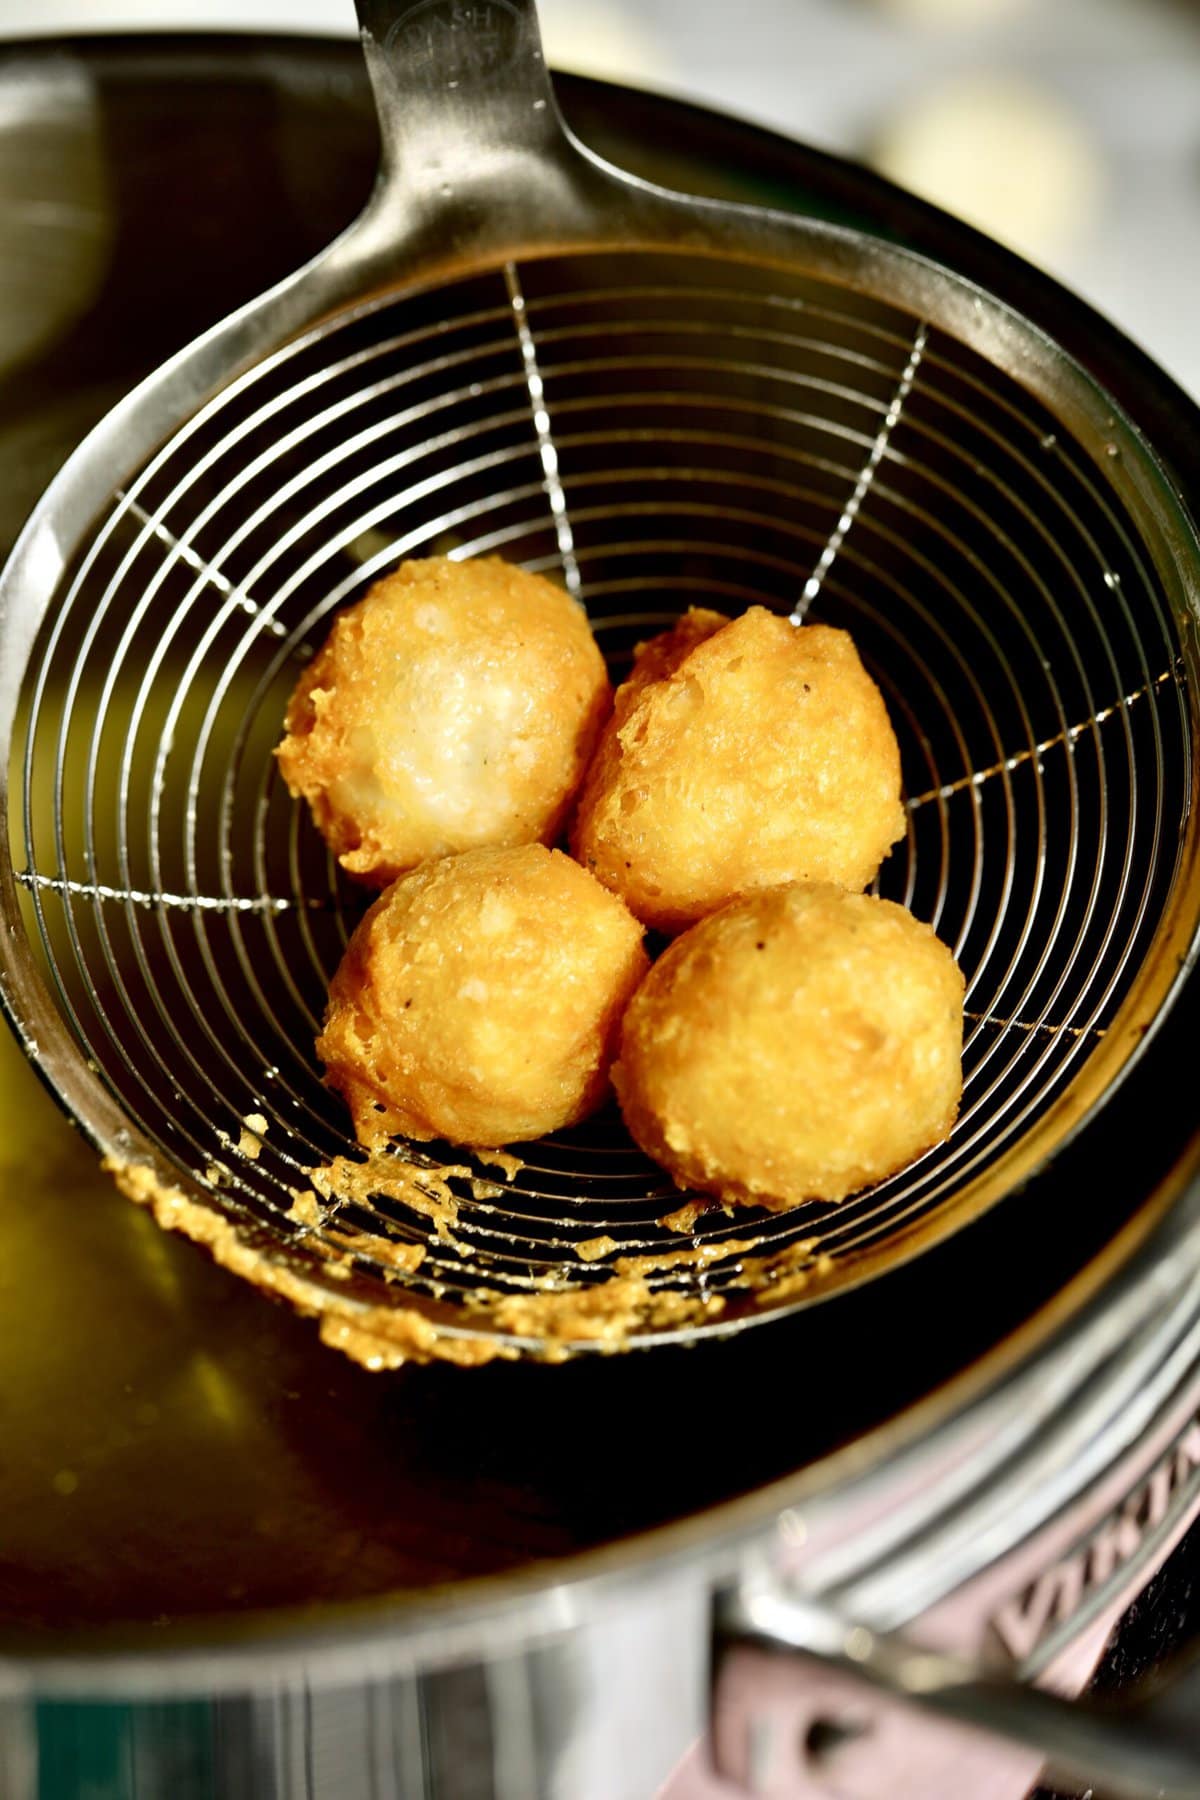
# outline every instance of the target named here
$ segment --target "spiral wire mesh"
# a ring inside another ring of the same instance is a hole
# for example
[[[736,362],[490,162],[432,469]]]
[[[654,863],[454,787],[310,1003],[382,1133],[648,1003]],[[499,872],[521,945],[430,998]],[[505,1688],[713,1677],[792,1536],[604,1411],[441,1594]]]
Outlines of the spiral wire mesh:
[[[770,1290],[741,1296],[747,1240],[763,1258],[809,1244],[815,1264],[801,1300],[858,1280],[961,1224],[1001,1189],[1007,1157],[1043,1159],[1074,1120],[1074,1085],[1110,1044],[1154,1023],[1138,988],[1173,904],[1190,831],[1195,734],[1182,620],[1117,482],[1118,442],[1086,446],[1043,401],[932,321],[829,279],[679,253],[612,252],[540,258],[363,306],[287,345],[202,406],[117,492],[80,544],[45,614],[13,739],[10,837],[28,928],[71,1035],[133,1124],[181,1171],[204,1172],[214,1204],[257,1240],[300,1255],[324,1234],[353,1244],[351,1287],[368,1300],[404,1296],[452,1321],[472,1293],[604,1282],[619,1257],[704,1249],[702,1260],[655,1270],[654,1284],[725,1296],[719,1330],[775,1309]],[[313,1049],[330,977],[364,903],[280,782],[272,755],[291,685],[337,611],[405,556],[499,554],[563,581],[584,603],[617,679],[638,643],[692,603],[734,612],[752,604],[848,628],[883,691],[901,745],[908,827],[876,886],[935,925],[968,977],[964,1105],[950,1141],[843,1205],[662,1223],[686,1198],[630,1144],[614,1111],[520,1150],[516,1171],[446,1145],[402,1148],[458,1196],[452,1235],[398,1198],[353,1196],[296,1214],[313,1169],[354,1150],[340,1103],[322,1087]],[[397,1269],[394,1248],[423,1245],[419,1268]]]

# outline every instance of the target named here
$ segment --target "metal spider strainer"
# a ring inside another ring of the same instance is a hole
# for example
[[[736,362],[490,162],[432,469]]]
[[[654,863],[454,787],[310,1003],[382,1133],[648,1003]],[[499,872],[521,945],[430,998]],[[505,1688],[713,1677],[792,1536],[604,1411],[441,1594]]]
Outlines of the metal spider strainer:
[[[9,830],[0,845],[2,997],[32,1056],[129,1188],[242,1272],[321,1315],[327,1336],[369,1361],[575,1349],[731,1330],[870,1277],[957,1228],[1029,1176],[1106,1095],[1166,1006],[1194,949],[1200,894],[1192,784],[1197,755],[1195,623],[1200,556],[1194,527],[1151,447],[1067,352],[984,291],[892,244],[817,222],[669,196],[603,165],[561,128],[527,0],[358,1],[384,138],[384,170],[368,212],[319,259],[173,360],[95,429],[38,506],[0,584],[0,710]],[[683,1195],[631,1149],[614,1114],[528,1147],[514,1167],[447,1148],[400,1149],[382,1178],[313,1178],[354,1147],[311,1051],[329,979],[361,904],[276,778],[272,756],[288,691],[332,613],[405,554],[494,552],[559,575],[587,606],[617,674],[635,642],[691,602],[733,609],[755,602],[848,626],[884,690],[903,749],[910,826],[879,884],[937,926],[968,974],[963,1115],[948,1145],[842,1207],[686,1219]]]

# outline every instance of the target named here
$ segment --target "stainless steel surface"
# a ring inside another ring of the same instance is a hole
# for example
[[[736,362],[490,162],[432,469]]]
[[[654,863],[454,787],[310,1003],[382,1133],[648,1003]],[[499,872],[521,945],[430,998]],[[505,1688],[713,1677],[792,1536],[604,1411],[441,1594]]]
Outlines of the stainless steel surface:
[[[816,222],[670,196],[601,162],[561,128],[528,7],[489,6],[468,32],[454,10],[363,3],[359,13],[383,131],[382,176],[365,214],[322,257],[177,358],[110,414],[48,491],[5,574],[3,712],[22,774],[4,893],[28,932],[6,955],[5,997],[24,1037],[91,1136],[117,1161],[149,1163],[231,1221],[265,1280],[283,1265],[305,1304],[354,1326],[366,1309],[415,1305],[446,1338],[492,1336],[510,1350],[539,1348],[461,1310],[472,1290],[585,1289],[628,1252],[672,1253],[694,1242],[656,1222],[678,1199],[608,1118],[525,1152],[526,1168],[481,1199],[465,1186],[450,1243],[402,1202],[330,1207],[314,1229],[288,1215],[309,1168],[353,1147],[315,1069],[310,1040],[355,908],[307,823],[274,782],[270,751],[296,667],[334,609],[404,553],[500,549],[579,590],[617,667],[634,639],[691,598],[812,609],[851,626],[886,690],[904,745],[911,830],[882,881],[950,940],[969,976],[966,1107],[950,1144],[833,1214],[815,1207],[755,1220],[751,1237],[764,1257],[811,1238],[825,1259],[801,1292],[744,1293],[743,1221],[700,1224],[717,1334],[859,1283],[957,1228],[1031,1173],[1099,1102],[1153,1029],[1195,947],[1198,837],[1189,810],[1196,741],[1187,671],[1198,566],[1192,525],[1149,448],[1079,365],[975,285],[893,245]],[[349,1282],[327,1272],[346,1224],[379,1241],[398,1235],[427,1245],[419,1273],[401,1279],[366,1247]],[[262,1111],[269,1123],[261,1158],[238,1155],[241,1118]],[[575,1244],[605,1234],[616,1246],[602,1263],[581,1263]],[[698,1286],[671,1266],[651,1279],[662,1289]]]
[[[849,1683],[931,1713],[937,1719],[1035,1750],[1044,1765],[1044,1780],[1066,1788],[1085,1787],[1103,1800],[1194,1800],[1200,1793],[1200,1732],[1161,1718],[1153,1701],[1106,1707],[1024,1687],[966,1658],[923,1648],[900,1637],[877,1633],[767,1583],[747,1584],[717,1608],[718,1643],[738,1657],[751,1647],[789,1656],[797,1689],[832,1670],[849,1678]],[[723,1770],[750,1794],[788,1795],[788,1762],[807,1775],[806,1735],[793,1731],[779,1744],[771,1742],[770,1719],[737,1696],[723,1703],[718,1662],[714,1736]],[[1181,1675],[1181,1717],[1194,1719],[1200,1684],[1194,1672]]]
[[[1052,8],[1027,0],[754,0],[738,10],[699,0],[542,0],[542,26],[550,63],[634,86],[687,96],[848,157],[878,157],[901,134],[925,126],[927,196],[945,205],[974,198],[981,224],[1098,306],[1194,394],[1200,393],[1200,347],[1191,328],[1192,301],[1200,277],[1194,96],[1200,75],[1200,12],[1186,0],[1057,0]],[[349,0],[9,0],[0,13],[0,33],[203,28],[351,33]],[[1017,154],[987,158],[1004,123]],[[964,112],[987,142],[974,153],[961,128]],[[936,162],[928,133],[941,118],[943,133]],[[948,105],[961,123],[946,139]],[[998,179],[998,166],[1021,179]]]
[[[976,1412],[968,1453],[932,1483],[906,1488],[899,1464],[888,1469],[893,1504],[853,1526],[843,1512],[832,1538],[820,1515],[803,1509],[788,1521],[783,1549],[750,1565],[716,1602],[714,1741],[722,1770],[751,1793],[800,1797],[812,1792],[807,1742],[815,1660],[850,1694],[849,1718],[855,1718],[855,1687],[864,1683],[950,1722],[1040,1750],[1053,1777],[1115,1795],[1200,1794],[1200,1723],[1187,1695],[1200,1693],[1195,1666],[1178,1672],[1178,1689],[1107,1709],[1069,1706],[1017,1684],[1053,1677],[1055,1656],[1135,1573],[1138,1561],[1200,1502],[1200,1270],[1194,1260],[1200,1189],[1194,1184],[1169,1222],[1140,1283],[1105,1299],[1059,1358],[1028,1367]],[[966,1657],[940,1634],[938,1605],[968,1589],[982,1567],[1009,1565],[1054,1516],[1070,1521],[1068,1543],[1081,1539],[1091,1558],[1062,1620],[1053,1621],[1053,1603],[1018,1651],[1017,1633],[978,1634]],[[1107,1473],[1139,1457],[1155,1471],[1144,1489],[1128,1482],[1113,1489],[1120,1536],[1087,1511]],[[853,1481],[839,1495],[843,1505],[855,1510]]]
[[[939,1425],[881,1463],[846,1456],[735,1507],[549,1580],[396,1608],[184,1643],[178,1634],[134,1648],[58,1645],[0,1661],[0,1689],[18,1708],[21,1697],[118,1700],[132,1707],[128,1741],[158,1769],[171,1744],[164,1722],[192,1696],[205,1696],[204,1738],[221,1767],[242,1768],[249,1743],[263,1762],[262,1795],[339,1792],[335,1779],[308,1775],[314,1764],[353,1770],[365,1793],[402,1775],[413,1791],[436,1796],[543,1793],[567,1800],[644,1800],[703,1721],[703,1638],[710,1589],[726,1590],[723,1686],[733,1672],[734,1692],[718,1697],[718,1742],[735,1767],[753,1713],[781,1712],[780,1698],[754,1660],[755,1645],[790,1622],[871,1617],[866,1646],[902,1622],[913,1638],[884,1646],[908,1668],[983,1668],[988,1676],[986,1721],[1023,1741],[1054,1746],[1057,1712],[1035,1700],[1027,1711],[1001,1674],[1055,1673],[1051,1639],[1020,1659],[998,1659],[987,1629],[995,1595],[1019,1590],[1022,1567],[1045,1568],[1048,1542],[1088,1538],[1116,1494],[1137,1490],[1200,1412],[1193,1242],[1200,1192],[1193,1160],[1151,1240],[1036,1352],[957,1387]],[[785,1795],[826,1791],[807,1767],[797,1787],[778,1759],[805,1735],[808,1708],[823,1717],[832,1697],[827,1673],[811,1680],[802,1661],[776,1686],[799,1717],[793,1730],[751,1733],[770,1780],[748,1791]],[[1195,1509],[1200,1457],[1175,1512],[1145,1519],[1143,1554],[1154,1558]],[[1108,1616],[1140,1572],[1135,1562],[1112,1559],[1107,1590],[1087,1594],[1088,1617]],[[1084,1716],[1071,1725],[1072,1768],[1084,1767],[1088,1748],[1103,1759],[1111,1725],[1090,1737]],[[859,1779],[848,1784],[831,1765],[835,1791],[865,1797],[896,1790]],[[944,1711],[979,1724],[963,1692],[946,1697]],[[1097,1792],[1146,1793],[1131,1779],[1112,1791],[1102,1785],[1111,1757],[1098,1763]],[[1056,1621],[1068,1646],[1085,1622],[1077,1614]],[[886,1732],[887,1713],[868,1704],[865,1729]],[[956,1603],[960,1617],[939,1622],[938,1595]],[[618,1718],[637,1743],[632,1751],[609,1728]],[[807,1648],[824,1657],[830,1644],[809,1634]],[[972,1791],[927,1784],[924,1795]],[[877,1591],[886,1571],[892,1599]]]

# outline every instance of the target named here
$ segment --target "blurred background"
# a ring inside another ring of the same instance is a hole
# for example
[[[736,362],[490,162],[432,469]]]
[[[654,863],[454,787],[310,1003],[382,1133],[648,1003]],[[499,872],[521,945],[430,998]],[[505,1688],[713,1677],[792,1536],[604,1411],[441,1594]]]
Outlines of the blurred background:
[[[1119,322],[1194,394],[1200,393],[1200,8],[1199,0],[738,0],[541,0],[543,27],[553,64],[711,104],[871,165],[982,227],[1055,274]],[[352,0],[0,0],[0,35],[201,28],[349,34],[353,29]]]

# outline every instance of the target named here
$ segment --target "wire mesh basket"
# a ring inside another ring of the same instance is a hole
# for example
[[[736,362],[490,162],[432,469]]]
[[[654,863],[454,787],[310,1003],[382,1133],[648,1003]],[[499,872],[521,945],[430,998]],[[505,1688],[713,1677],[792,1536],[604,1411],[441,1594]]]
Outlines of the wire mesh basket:
[[[168,1172],[204,1171],[207,1197],[245,1243],[359,1306],[413,1305],[440,1330],[525,1341],[477,1312],[479,1296],[588,1290],[637,1265],[655,1292],[699,1294],[705,1309],[685,1329],[721,1331],[867,1278],[969,1220],[1045,1160],[1119,1076],[1174,989],[1195,926],[1194,697],[1185,530],[1150,454],[1119,415],[1084,416],[1102,402],[1060,357],[1014,371],[963,339],[959,292],[945,320],[891,296],[885,258],[872,282],[674,250],[550,254],[388,294],[305,332],[216,394],[126,478],[71,551],[36,623],[13,717],[8,841],[28,943],[73,1053],[129,1126],[128,1144],[151,1144]],[[329,980],[364,903],[279,780],[271,753],[296,674],[340,608],[405,556],[498,554],[560,579],[582,599],[617,679],[636,645],[692,603],[736,612],[751,604],[848,628],[885,696],[901,746],[908,831],[882,869],[877,889],[933,923],[968,977],[964,1107],[952,1138],[903,1172],[834,1208],[814,1204],[784,1213],[697,1211],[630,1143],[614,1110],[502,1159],[446,1146],[396,1146],[407,1181],[297,1197],[354,1144],[312,1052]],[[677,1334],[650,1317],[641,1338]]]

